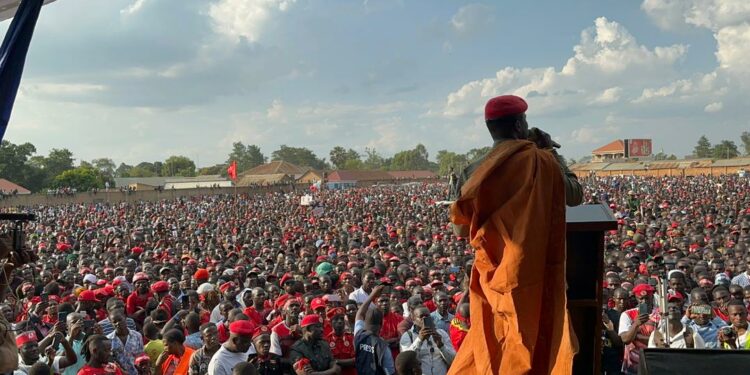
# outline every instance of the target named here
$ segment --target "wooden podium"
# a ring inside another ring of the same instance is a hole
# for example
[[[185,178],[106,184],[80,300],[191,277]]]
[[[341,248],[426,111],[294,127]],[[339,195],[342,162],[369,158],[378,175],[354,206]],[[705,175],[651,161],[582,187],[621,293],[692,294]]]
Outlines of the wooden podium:
[[[609,208],[599,204],[567,208],[567,256],[566,267],[568,308],[570,313],[571,322],[579,343],[579,351],[574,360],[574,374],[600,374],[601,357],[602,313],[603,258],[604,254],[604,231],[617,229],[617,223]]]

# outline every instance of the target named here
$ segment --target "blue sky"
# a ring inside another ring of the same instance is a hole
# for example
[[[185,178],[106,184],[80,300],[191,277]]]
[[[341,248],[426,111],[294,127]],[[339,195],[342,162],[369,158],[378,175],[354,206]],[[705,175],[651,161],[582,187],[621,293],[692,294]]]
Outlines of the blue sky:
[[[563,146],[562,153],[575,159],[616,138],[654,138],[654,149],[681,156],[690,153],[698,136],[705,134],[713,141],[730,138],[738,143],[740,133],[748,129],[746,100],[750,79],[750,6],[746,0],[724,0],[448,1],[367,0],[361,1],[303,0],[59,0],[43,8],[27,62],[25,75],[6,138],[14,142],[33,142],[43,154],[51,148],[68,147],[80,161],[109,156],[118,163],[162,160],[174,153],[191,157],[201,166],[224,162],[234,140],[259,145],[267,156],[281,144],[309,147],[323,158],[336,144],[360,150],[371,147],[386,155],[424,143],[432,156],[442,149],[460,152],[490,144],[481,116],[484,103],[492,96],[511,93],[527,97],[529,122],[551,133]]]

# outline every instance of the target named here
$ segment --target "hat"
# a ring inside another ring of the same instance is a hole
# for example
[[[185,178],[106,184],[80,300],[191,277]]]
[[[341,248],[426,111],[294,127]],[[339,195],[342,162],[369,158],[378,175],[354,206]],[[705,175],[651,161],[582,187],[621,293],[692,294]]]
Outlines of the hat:
[[[253,340],[265,334],[270,334],[270,331],[268,327],[264,325],[260,325],[253,331],[252,338]]]
[[[252,336],[256,328],[255,324],[248,320],[237,320],[229,325],[229,329],[230,333],[231,333],[243,336]]]
[[[502,96],[494,97],[487,102],[485,108],[485,121],[493,120],[512,115],[525,113],[528,108],[528,104],[520,97],[513,95],[504,95]]]
[[[677,301],[682,301],[684,300],[684,296],[679,292],[678,291],[674,291],[673,293],[668,294],[668,299],[667,297],[668,302]]]
[[[194,278],[196,280],[206,280],[209,278],[209,274],[207,270],[202,268],[199,269],[195,271]]]
[[[149,280],[149,276],[146,273],[142,272],[136,272],[133,278],[133,283],[135,283],[141,281],[147,281]]]
[[[162,280],[155,283],[151,286],[151,290],[155,293],[163,293],[168,291],[169,290],[169,286],[168,282]]]
[[[329,273],[333,270],[333,266],[330,263],[326,262],[322,262],[316,267],[315,272],[319,275],[325,275]]]
[[[288,298],[284,304],[283,309],[285,310],[287,309],[293,304],[301,305],[301,303],[299,299],[297,298]]]
[[[86,283],[96,284],[96,283],[98,280],[96,276],[92,274],[86,274],[83,279],[83,282]]]
[[[345,315],[345,309],[342,307],[334,307],[336,308],[329,309],[326,315],[328,319],[333,319],[335,316],[340,315]]]
[[[144,249],[136,246],[136,247],[131,248],[131,252],[134,254],[139,255],[143,253]]]
[[[81,302],[99,302],[99,301],[96,297],[94,291],[88,290],[83,290],[78,296],[78,301]]]
[[[200,295],[202,295],[214,291],[214,287],[212,284],[208,283],[203,283],[197,288],[196,292]]]
[[[16,338],[16,344],[18,348],[19,348],[26,344],[26,343],[33,342],[38,342],[37,337],[35,332],[29,331],[18,335]]]
[[[310,314],[305,316],[302,320],[300,324],[300,327],[304,328],[305,327],[317,324],[322,324],[322,323],[319,316],[315,314]]]
[[[318,310],[320,308],[324,308],[327,306],[326,305],[325,301],[321,298],[313,298],[311,302],[311,310],[314,311]]]
[[[286,282],[286,281],[291,280],[293,281],[293,277],[291,273],[286,273],[281,277],[280,281],[280,285],[283,287]]]
[[[655,292],[655,290],[651,285],[647,284],[640,284],[636,286],[635,286],[632,291],[635,296],[640,296],[653,295]]]
[[[342,272],[339,277],[339,280],[343,280],[348,278],[352,278],[352,274],[348,272]]]
[[[221,284],[219,288],[220,292],[224,293],[225,292],[229,289],[235,286],[233,282],[226,282],[222,284]]]

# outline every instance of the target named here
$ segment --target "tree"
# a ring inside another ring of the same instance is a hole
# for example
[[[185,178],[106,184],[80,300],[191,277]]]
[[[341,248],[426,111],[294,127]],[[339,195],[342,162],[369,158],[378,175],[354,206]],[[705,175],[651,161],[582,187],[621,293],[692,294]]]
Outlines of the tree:
[[[74,188],[80,191],[87,191],[93,188],[103,188],[107,179],[99,170],[89,167],[78,167],[78,168],[66,170],[54,178],[52,185],[54,187],[69,187]]]
[[[132,178],[141,177],[155,177],[156,175],[153,170],[144,168],[142,167],[137,166],[132,168],[128,171],[128,176],[126,177],[134,177]]]
[[[466,155],[456,153],[445,150],[439,150],[436,157],[438,166],[438,175],[443,176],[447,176],[451,171],[451,170],[458,174],[468,163]]]
[[[677,156],[673,154],[667,154],[662,151],[660,151],[660,152],[654,155],[653,158],[655,161],[668,160],[676,160],[677,158]]]
[[[466,157],[469,163],[476,161],[482,157],[487,154],[492,150],[492,146],[488,146],[486,147],[481,148],[477,148],[471,149],[468,153],[467,151]]]
[[[744,131],[741,135],[741,140],[743,144],[744,150],[745,155],[746,155],[750,156],[750,132],[746,131]]]
[[[365,148],[365,153],[366,157],[363,163],[363,169],[373,170],[384,169],[388,164],[384,158],[378,153],[376,149],[372,148]]]
[[[320,159],[310,150],[306,148],[289,147],[285,145],[281,145],[279,150],[274,151],[271,156],[272,160],[277,161],[281,160],[303,167],[308,167],[320,170],[327,169],[327,165],[325,161]]]
[[[705,135],[702,135],[699,139],[694,149],[693,155],[698,158],[709,158],[713,156],[712,148],[711,144]]]
[[[115,173],[116,166],[113,160],[109,158],[99,158],[91,161],[91,163],[95,169],[99,170],[103,175],[113,178]]]
[[[133,166],[125,164],[126,163],[121,163],[117,168],[113,174],[117,177],[130,177],[130,172],[133,168]]]
[[[225,165],[230,165],[232,161],[237,161],[237,169],[238,173],[245,171],[265,163],[267,159],[262,153],[259,147],[255,145],[245,145],[241,142],[235,142],[231,153],[229,154],[228,159]]]
[[[718,159],[727,159],[736,157],[740,154],[736,145],[733,141],[723,140],[714,146],[712,150],[712,154],[713,158]]]
[[[216,164],[216,165],[208,167],[199,168],[197,174],[201,176],[206,175],[221,175],[225,177],[227,176],[227,167],[229,167],[225,164]]]
[[[347,164],[356,166],[358,161],[362,162],[361,161],[361,157],[359,153],[352,149],[347,150],[340,146],[336,146],[330,151],[329,155],[331,163],[337,169],[350,169],[346,167]]]
[[[428,154],[424,145],[418,144],[414,149],[402,151],[395,154],[389,168],[391,170],[426,170],[433,169],[433,166],[428,159]]]
[[[196,175],[196,167],[194,162],[190,159],[184,156],[170,156],[164,163],[162,169],[162,176],[170,176],[193,177]]]
[[[45,159],[44,164],[46,171],[52,176],[57,176],[63,172],[74,168],[74,160],[72,152],[66,149],[52,149],[49,154]]]

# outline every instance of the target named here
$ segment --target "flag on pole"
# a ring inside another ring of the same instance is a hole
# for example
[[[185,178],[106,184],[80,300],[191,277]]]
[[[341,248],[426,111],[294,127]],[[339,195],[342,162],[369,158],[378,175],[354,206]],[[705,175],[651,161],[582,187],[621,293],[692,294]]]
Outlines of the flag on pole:
[[[232,161],[230,165],[227,169],[228,177],[233,181],[237,179],[237,166],[236,161]]]
[[[22,0],[10,25],[0,48],[0,141],[4,136],[11,114],[23,71],[26,57],[40,11],[44,0]]]

